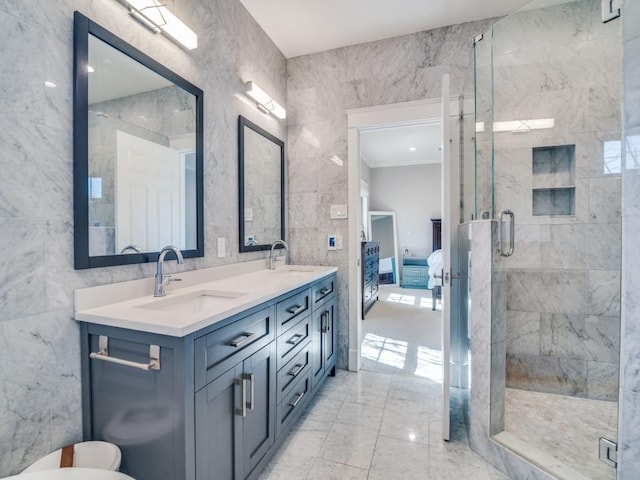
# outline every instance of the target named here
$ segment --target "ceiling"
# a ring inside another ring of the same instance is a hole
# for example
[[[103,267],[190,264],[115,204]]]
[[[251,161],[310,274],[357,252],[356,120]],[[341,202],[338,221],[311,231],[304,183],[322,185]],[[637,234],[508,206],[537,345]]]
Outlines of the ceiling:
[[[151,91],[172,85],[170,81],[133,59],[90,34],[89,39],[89,66],[94,70],[90,73],[89,90],[89,105]]]
[[[240,0],[254,18],[287,58],[388,38],[459,23],[506,15],[526,4],[527,0],[257,0]]]
[[[362,160],[371,168],[392,167],[440,163],[441,127],[439,123],[427,124],[423,123],[366,130],[360,132],[360,148]]]

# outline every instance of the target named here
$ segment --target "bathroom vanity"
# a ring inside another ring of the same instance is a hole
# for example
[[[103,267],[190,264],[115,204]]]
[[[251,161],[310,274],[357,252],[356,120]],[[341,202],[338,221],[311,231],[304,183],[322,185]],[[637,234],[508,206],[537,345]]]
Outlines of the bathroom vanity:
[[[105,440],[117,444],[123,453],[121,470],[139,480],[171,479],[180,480],[256,479],[285,437],[291,426],[328,375],[335,372],[337,333],[337,298],[336,269],[328,267],[283,266],[271,271],[265,269],[228,274],[234,267],[228,266],[181,274],[185,286],[168,292],[166,298],[151,297],[150,279],[76,291],[76,318],[81,325],[84,440]],[[249,270],[253,268],[249,263],[238,268]]]

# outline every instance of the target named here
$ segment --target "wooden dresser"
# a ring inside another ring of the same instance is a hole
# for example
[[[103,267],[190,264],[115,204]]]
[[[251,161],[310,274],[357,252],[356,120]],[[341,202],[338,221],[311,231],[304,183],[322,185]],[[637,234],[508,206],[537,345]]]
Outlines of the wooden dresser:
[[[364,318],[366,313],[378,298],[379,274],[379,253],[380,249],[379,242],[371,242],[361,242],[362,280],[362,317]]]

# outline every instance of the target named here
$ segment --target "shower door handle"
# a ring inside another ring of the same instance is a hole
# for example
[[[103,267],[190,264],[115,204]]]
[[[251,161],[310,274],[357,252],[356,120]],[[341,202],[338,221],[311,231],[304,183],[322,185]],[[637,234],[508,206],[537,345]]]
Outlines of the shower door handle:
[[[498,252],[501,256],[506,257],[511,256],[514,252],[515,230],[515,217],[513,211],[506,209],[508,210],[503,210],[499,213],[498,236]],[[504,235],[503,231],[504,227],[504,218],[507,214],[510,218],[510,230],[509,249],[505,253],[504,246]]]

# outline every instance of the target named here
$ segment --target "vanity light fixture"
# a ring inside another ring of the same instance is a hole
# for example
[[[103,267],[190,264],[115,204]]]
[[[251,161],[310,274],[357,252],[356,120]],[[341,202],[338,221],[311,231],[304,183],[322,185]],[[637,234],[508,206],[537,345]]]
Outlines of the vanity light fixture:
[[[416,147],[409,147],[409,151],[413,152],[417,150]]]
[[[198,41],[197,34],[186,25],[171,12],[168,10],[166,5],[159,0],[121,0],[129,7],[129,11],[131,15],[143,24],[156,33],[162,32],[171,39],[189,50],[197,48]]]
[[[259,109],[265,113],[269,112],[280,119],[286,119],[286,110],[280,105],[269,95],[253,81],[246,82],[246,94],[256,102]]]

